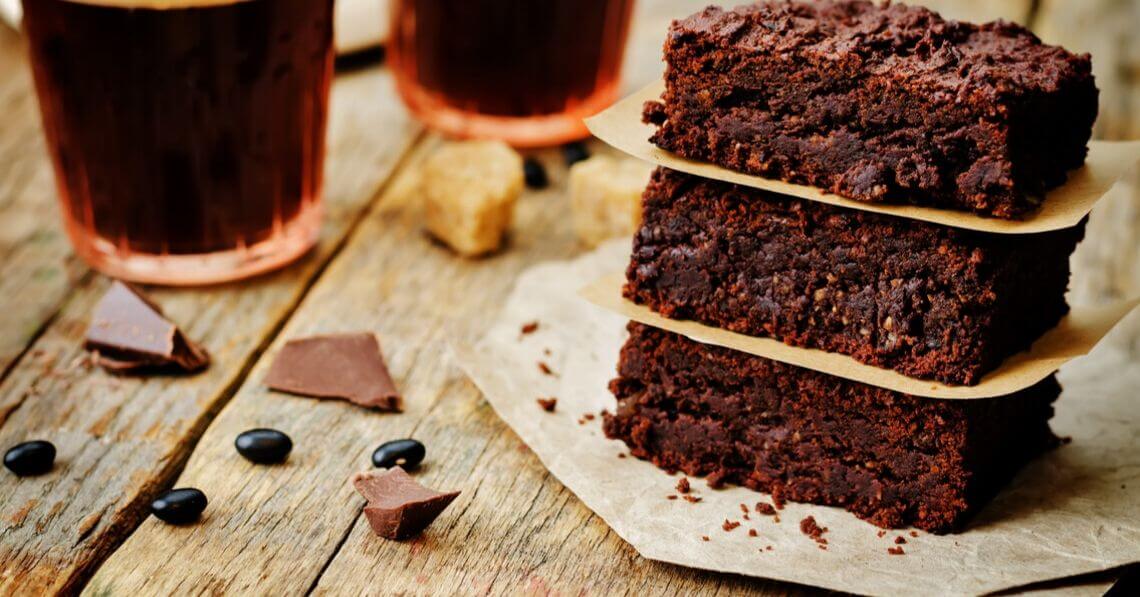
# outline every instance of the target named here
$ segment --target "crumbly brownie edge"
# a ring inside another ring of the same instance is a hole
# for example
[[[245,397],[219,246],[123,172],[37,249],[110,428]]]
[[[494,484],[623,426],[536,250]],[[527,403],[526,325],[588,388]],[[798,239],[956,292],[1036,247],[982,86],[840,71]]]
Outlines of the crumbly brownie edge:
[[[678,335],[631,323],[629,340],[622,351],[618,377],[610,386],[620,402],[617,411],[604,417],[606,435],[626,442],[632,454],[666,469],[709,478],[710,484],[734,483],[774,494],[775,498],[843,507],[875,525],[891,528],[912,525],[938,534],[958,529],[1029,460],[1057,444],[1047,424],[1060,386],[1051,378],[1012,396],[985,400],[943,401],[912,397],[721,348],[701,345]]]
[[[1068,312],[1064,297],[1069,277],[1069,256],[1083,234],[1083,226],[1041,234],[1013,236],[979,233],[820,204],[658,168],[643,195],[643,223],[635,236],[624,296],[670,318],[691,320],[745,334],[778,338],[786,343],[846,354],[862,362],[912,376],[959,384],[973,384],[1011,355],[1024,349]]]

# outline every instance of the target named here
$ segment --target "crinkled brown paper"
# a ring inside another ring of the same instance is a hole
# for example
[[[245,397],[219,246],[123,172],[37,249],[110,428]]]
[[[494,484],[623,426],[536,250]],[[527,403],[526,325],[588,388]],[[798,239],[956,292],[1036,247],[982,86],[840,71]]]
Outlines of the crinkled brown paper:
[[[703,162],[687,159],[659,148],[648,141],[656,127],[640,122],[644,101],[660,99],[665,83],[658,81],[621,100],[606,110],[586,120],[590,132],[615,148],[646,161],[675,170],[704,177],[780,193],[843,207],[936,223],[948,226],[995,233],[1016,234],[1036,233],[1075,226],[1108,191],[1140,162],[1140,141],[1092,141],[1089,145],[1089,154],[1084,166],[1071,172],[1063,185],[1049,191],[1040,209],[1021,220],[1006,220],[982,216],[966,212],[911,205],[896,205],[858,201],[825,192],[815,187],[790,183],[742,173]]]
[[[581,415],[615,407],[606,385],[613,375],[627,320],[579,298],[579,288],[622,266],[628,257],[628,241],[611,243],[578,260],[540,265],[523,273],[504,308],[485,335],[473,342],[453,341],[454,355],[506,423],[528,444],[549,470],[645,558],[704,569],[768,578],[863,594],[976,594],[1113,568],[1140,560],[1140,410],[1135,393],[1140,386],[1140,366],[1114,346],[1101,346],[1062,369],[1063,391],[1053,423],[1056,432],[1073,440],[1030,465],[959,534],[941,536],[896,530],[879,537],[877,528],[838,508],[789,503],[780,514],[781,522],[754,513],[743,521],[739,505],[769,499],[746,488],[708,489],[702,481],[692,481],[699,503],[668,499],[678,479],[641,460],[617,457],[626,446],[603,436],[597,419],[580,425]],[[810,514],[828,531],[826,552],[799,530],[799,521]],[[548,396],[558,397],[556,412],[546,413],[534,400]],[[899,535],[905,536],[904,555],[887,554]],[[729,533],[721,528],[726,519],[744,523]],[[523,324],[539,321],[534,333],[520,334]],[[548,363],[553,374],[542,373],[538,361]]]

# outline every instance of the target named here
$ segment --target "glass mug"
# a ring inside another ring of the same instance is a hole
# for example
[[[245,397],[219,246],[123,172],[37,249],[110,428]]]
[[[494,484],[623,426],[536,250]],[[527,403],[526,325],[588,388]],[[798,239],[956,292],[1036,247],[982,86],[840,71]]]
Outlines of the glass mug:
[[[407,106],[423,122],[452,136],[496,138],[521,147],[557,144],[589,135],[581,120],[605,108],[616,99],[623,53],[634,0],[392,0],[388,55],[399,93]]]
[[[121,279],[164,284],[203,284],[242,278],[286,264],[306,252],[317,240],[321,218],[322,176],[329,88],[333,71],[332,0],[23,0],[24,24],[48,149],[54,165],[65,226],[76,252],[94,267]]]

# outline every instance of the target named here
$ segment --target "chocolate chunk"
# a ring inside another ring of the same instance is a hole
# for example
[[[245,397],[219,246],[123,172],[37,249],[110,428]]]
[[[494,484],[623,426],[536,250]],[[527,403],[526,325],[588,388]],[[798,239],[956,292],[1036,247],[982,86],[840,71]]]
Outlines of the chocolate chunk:
[[[557,399],[552,397],[550,398],[540,398],[536,399],[537,402],[542,409],[547,412],[554,412],[557,404]]]
[[[364,511],[375,534],[388,539],[403,540],[418,535],[459,495],[458,491],[445,493],[437,492],[419,484],[398,465],[385,471],[360,473],[355,474],[351,480],[354,487],[368,502]]]
[[[86,335],[85,348],[93,352],[95,362],[112,373],[127,373],[150,369],[171,369],[193,372],[201,370],[209,364],[209,356],[205,350],[188,339],[177,326],[164,317],[160,308],[134,287],[115,280],[97,306]]]
[[[308,337],[288,341],[277,355],[265,380],[265,384],[274,390],[311,397],[344,399],[362,406],[389,411],[402,410],[402,400],[391,378],[376,338],[372,333],[362,332]]]

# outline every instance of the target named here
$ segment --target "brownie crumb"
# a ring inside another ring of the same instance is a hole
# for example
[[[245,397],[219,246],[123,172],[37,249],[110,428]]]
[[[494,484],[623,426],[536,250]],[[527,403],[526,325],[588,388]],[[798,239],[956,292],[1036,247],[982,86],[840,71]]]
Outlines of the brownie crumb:
[[[618,453],[617,457],[623,459],[627,457],[628,456],[624,453]]]
[[[918,537],[919,535],[917,531],[913,530],[910,531],[910,536],[913,537]]]
[[[584,420],[591,421],[595,419],[595,415],[592,413],[585,413],[583,416]]]
[[[737,521],[730,521],[726,519],[722,525],[723,531],[729,532],[741,526],[741,523]]]
[[[828,541],[822,536],[829,530],[825,527],[820,527],[813,516],[809,516],[800,521],[800,528],[801,532],[820,544],[825,545]]]
[[[524,324],[520,329],[520,335],[527,335],[532,333],[536,331],[539,327],[539,321],[534,321]]]
[[[754,529],[750,529],[748,533],[749,537],[758,537],[758,532]]]
[[[666,496],[666,499],[670,500],[674,500],[678,499],[678,496],[674,494],[670,494]]]
[[[543,354],[546,356],[551,356],[552,354],[552,352],[550,348],[544,348],[543,350]]]
[[[679,493],[683,494],[687,494],[690,492],[691,488],[688,478],[683,477],[676,483],[676,489]]]
[[[886,531],[884,530],[878,530],[877,533],[877,537],[881,538],[885,536],[886,535]]]
[[[702,498],[691,495],[684,495],[682,498],[691,503],[696,503],[701,502]]]
[[[907,540],[902,536],[897,536],[893,541],[897,544],[903,544],[907,543]]]
[[[818,544],[817,546],[820,550],[824,550],[826,551],[828,549],[826,544]]]
[[[741,503],[739,506],[742,511],[746,516],[750,511],[746,504]]]
[[[758,513],[763,515],[774,516],[777,512],[775,507],[771,504],[764,502],[758,502],[755,506],[755,511]]]
[[[537,365],[540,371],[544,374],[550,376],[555,376],[555,374],[549,365],[543,361],[538,361]]]
[[[751,519],[748,513],[744,513],[742,516],[744,520],[751,520]]]
[[[536,401],[543,410],[547,412],[554,412],[557,404],[557,399],[552,397],[550,398],[540,398],[536,400]]]
[[[905,555],[904,549],[900,546],[896,547],[892,547],[887,549],[888,554],[893,555]]]
[[[773,546],[771,545],[767,545],[765,549],[767,550],[765,551],[773,551]]]
[[[706,535],[701,537],[703,541],[707,542],[710,540],[708,536]]]

